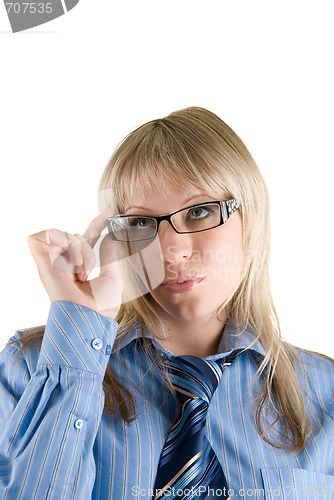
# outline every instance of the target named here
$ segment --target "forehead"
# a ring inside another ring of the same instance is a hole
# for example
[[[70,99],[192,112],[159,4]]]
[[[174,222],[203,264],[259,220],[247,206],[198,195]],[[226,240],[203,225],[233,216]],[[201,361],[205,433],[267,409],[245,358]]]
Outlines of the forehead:
[[[144,210],[157,213],[171,212],[190,204],[200,203],[202,201],[219,200],[223,199],[225,193],[197,188],[196,187],[192,188],[182,189],[166,187],[159,192],[142,191],[130,197],[125,197],[124,211]]]

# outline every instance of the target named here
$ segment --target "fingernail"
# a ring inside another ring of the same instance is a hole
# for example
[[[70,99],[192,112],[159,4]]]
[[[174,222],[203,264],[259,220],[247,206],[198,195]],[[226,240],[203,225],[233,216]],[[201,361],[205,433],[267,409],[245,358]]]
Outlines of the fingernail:
[[[88,277],[88,275],[86,272],[82,274],[81,277],[82,281],[86,281]]]

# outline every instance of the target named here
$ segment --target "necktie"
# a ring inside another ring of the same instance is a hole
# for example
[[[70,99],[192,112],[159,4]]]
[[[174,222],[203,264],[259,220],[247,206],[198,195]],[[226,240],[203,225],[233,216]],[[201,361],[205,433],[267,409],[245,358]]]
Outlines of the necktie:
[[[170,358],[166,362],[172,383],[176,390],[182,406],[176,422],[169,431],[161,454],[155,482],[153,500],[189,499],[218,498],[222,500],[228,499],[228,486],[221,466],[204,432],[208,408],[212,397],[219,383],[223,370],[222,362],[207,360],[194,356],[184,355]],[[224,361],[224,365],[230,365],[241,349],[232,352]]]

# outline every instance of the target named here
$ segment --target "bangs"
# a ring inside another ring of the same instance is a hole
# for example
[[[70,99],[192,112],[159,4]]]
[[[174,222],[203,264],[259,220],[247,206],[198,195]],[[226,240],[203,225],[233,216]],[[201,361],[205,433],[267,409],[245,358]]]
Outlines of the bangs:
[[[124,210],[125,202],[131,202],[140,193],[145,195],[149,199],[151,193],[159,193],[163,199],[171,198],[173,190],[185,191],[195,188],[207,191],[218,192],[225,196],[230,192],[229,186],[235,183],[227,166],[224,169],[222,163],[227,163],[226,158],[222,158],[208,137],[204,140],[197,134],[188,129],[178,130],[170,126],[163,120],[156,120],[140,127],[127,137],[119,146],[109,163],[112,167],[109,172],[109,185],[112,189],[114,198],[119,210]]]

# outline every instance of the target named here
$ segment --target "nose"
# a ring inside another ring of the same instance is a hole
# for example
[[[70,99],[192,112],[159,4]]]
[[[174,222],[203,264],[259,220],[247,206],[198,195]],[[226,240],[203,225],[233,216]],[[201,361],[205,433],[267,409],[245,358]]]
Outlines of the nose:
[[[192,248],[192,233],[182,233],[184,234],[177,233],[168,221],[162,221],[160,224],[158,234],[159,239],[162,253],[163,261],[170,263],[175,263],[179,261],[187,260],[191,257],[193,249]]]

